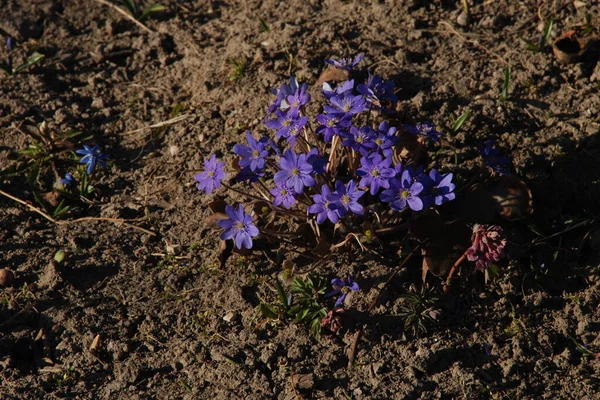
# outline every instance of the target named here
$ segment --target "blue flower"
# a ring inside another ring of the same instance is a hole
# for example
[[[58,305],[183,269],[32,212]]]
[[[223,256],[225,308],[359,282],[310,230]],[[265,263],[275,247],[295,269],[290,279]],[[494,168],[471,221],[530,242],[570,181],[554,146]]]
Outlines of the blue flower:
[[[288,187],[293,188],[295,192],[299,194],[303,192],[304,186],[310,187],[316,183],[315,179],[310,175],[313,171],[313,167],[307,160],[307,155],[305,154],[296,155],[291,149],[288,149],[280,159],[279,164],[281,170],[275,173],[274,177],[275,183],[281,185],[285,183]]]
[[[362,177],[359,183],[359,187],[370,187],[370,193],[375,196],[381,187],[386,189],[390,187],[389,179],[395,177],[395,172],[393,168],[391,168],[392,160],[388,158],[384,159],[378,154],[376,154],[371,157],[362,157],[360,161],[362,166],[356,172],[357,176]]]
[[[267,114],[267,118],[274,112],[282,106],[282,102],[284,102],[287,97],[294,94],[298,89],[298,84],[294,76],[291,76],[289,84],[282,83],[279,89],[273,89],[272,93],[277,96],[276,100],[274,102],[268,109]],[[284,109],[286,106],[284,104]]]
[[[68,173],[66,173],[64,178],[60,179],[60,181],[63,185],[67,186],[71,186],[74,184],[76,184],[76,180],[72,174]]]
[[[368,156],[373,150],[377,148],[375,141],[376,136],[374,130],[368,126],[364,126],[359,129],[354,126],[352,126],[349,133],[343,133],[344,141],[341,143],[345,146],[350,147],[354,150],[358,152],[363,156]]]
[[[405,170],[402,174],[401,179],[394,178],[389,180],[390,188],[382,192],[380,196],[381,200],[385,202],[390,203],[390,207],[395,210],[404,210],[407,206],[415,211],[419,211],[423,209],[423,202],[419,196],[425,187],[419,182],[415,182],[414,183],[409,170]]]
[[[86,174],[90,175],[94,169],[97,163],[103,168],[107,168],[106,160],[108,160],[108,155],[101,153],[98,145],[91,147],[84,144],[84,149],[76,150],[76,153],[83,156],[80,161],[80,163],[89,165],[87,167]]]
[[[385,121],[380,124],[376,133],[377,135],[374,141],[377,147],[385,157],[391,158],[393,155],[394,146],[399,142],[399,138],[400,137],[396,136],[397,128],[392,126],[390,128],[388,121]]]
[[[347,129],[351,126],[352,114],[347,114],[340,118],[340,116],[336,114],[318,114],[316,118],[320,125],[316,130],[316,134],[322,134],[324,138],[325,142],[331,142],[333,137],[337,135],[338,136]]]
[[[338,180],[335,183],[335,192],[326,196],[326,200],[332,204],[335,209],[337,209],[339,216],[343,217],[350,211],[355,214],[360,216],[364,215],[362,205],[358,203],[358,199],[366,193],[357,189],[355,181],[351,179],[347,186]]]
[[[274,197],[273,204],[276,206],[283,205],[285,209],[290,209],[292,204],[296,204],[295,193],[293,189],[288,187],[284,182],[283,184],[279,184],[274,188],[269,191]]]
[[[295,116],[299,116],[300,108],[310,102],[311,97],[309,93],[307,93],[308,85],[305,83],[301,85],[301,87],[296,89],[295,93],[286,97],[285,101],[282,102],[281,106],[284,110],[287,106],[291,109],[287,112]]]
[[[347,80],[337,85],[334,90],[331,85],[327,82],[322,83],[322,92],[325,98],[330,101],[332,97],[337,96],[342,97],[347,94],[351,94],[354,88],[354,80]]]
[[[363,96],[356,96],[350,93],[345,93],[347,94],[332,97],[330,100],[330,105],[326,105],[322,108],[329,114],[334,115],[342,118],[347,115],[356,115],[361,113],[366,109],[365,100]]]
[[[248,130],[246,133],[248,146],[237,144],[233,147],[233,152],[242,158],[239,161],[239,166],[244,168],[249,166],[251,171],[255,172],[263,169],[265,164],[265,159],[268,155],[268,151],[266,150],[266,146],[268,138],[264,137],[257,141]]]
[[[334,290],[330,292],[325,295],[326,297],[330,297],[338,294],[342,295],[336,300],[335,306],[338,307],[342,304],[347,296],[349,292],[358,292],[360,289],[359,285],[355,282],[353,280],[351,276],[348,276],[347,283],[340,278],[334,278],[331,282]]]
[[[196,175],[194,179],[198,182],[197,186],[199,190],[204,190],[207,194],[211,194],[215,188],[219,189],[221,185],[221,181],[227,176],[223,169],[225,162],[217,162],[215,154],[212,154],[209,160],[205,160],[204,163],[205,170],[202,172]]]
[[[327,197],[331,195],[331,191],[328,185],[324,184],[321,188],[321,193],[313,195],[314,204],[308,207],[308,212],[312,214],[317,214],[317,223],[322,224],[327,219],[328,219],[335,224],[339,221],[339,217],[340,217],[335,205],[330,202]]]
[[[379,75],[371,75],[369,71],[369,76],[366,84],[359,84],[357,87],[357,91],[365,96],[366,100],[379,109],[381,109],[383,100],[393,103],[397,101],[397,97],[394,93],[394,85],[393,81],[384,81]]]
[[[443,134],[435,130],[435,125],[430,122],[426,122],[422,124],[418,124],[413,127],[413,126],[405,124],[403,126],[408,132],[414,135],[420,136],[424,136],[429,138],[435,142],[439,142],[440,138]]]
[[[346,70],[350,71],[364,59],[364,55],[359,53],[354,59],[346,58],[342,58],[341,60],[331,59],[325,59],[325,63],[332,65],[337,68]]]
[[[455,199],[455,193],[453,192],[456,186],[452,183],[453,173],[442,175],[435,169],[431,169],[429,176],[425,175],[426,179],[420,182],[424,184],[426,194],[425,198],[427,203],[432,203],[438,206],[444,203]]]
[[[11,36],[7,36],[6,41],[6,46],[10,52],[11,51],[14,50],[14,41],[12,37]]]
[[[322,174],[326,172],[326,167],[329,161],[326,157],[321,156],[317,148],[312,148],[307,154],[307,161],[313,168],[313,172],[316,174]]]
[[[217,225],[225,230],[220,237],[223,240],[235,239],[236,248],[240,249],[244,247],[248,249],[252,248],[252,238],[258,235],[259,231],[253,223],[253,219],[251,215],[245,213],[242,204],[239,204],[239,208],[237,211],[233,206],[227,205],[225,211],[229,218],[217,221]]]
[[[502,174],[506,174],[509,172],[504,168],[511,164],[511,158],[503,156],[500,150],[493,148],[494,144],[494,140],[488,140],[481,146],[478,149],[480,153],[483,158],[486,165],[496,172]]]

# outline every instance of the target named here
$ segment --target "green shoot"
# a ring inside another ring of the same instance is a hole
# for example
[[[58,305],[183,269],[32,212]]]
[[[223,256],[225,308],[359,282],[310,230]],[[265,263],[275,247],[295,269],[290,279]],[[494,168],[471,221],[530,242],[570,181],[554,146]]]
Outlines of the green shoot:
[[[527,40],[522,37],[519,38],[526,43],[526,49],[530,51],[537,52],[542,52],[545,48],[551,35],[554,23],[553,17],[550,17],[544,27],[543,32],[540,36],[538,43],[535,43]]]
[[[507,66],[504,71],[504,77],[502,89],[501,94],[499,99],[500,103],[503,103],[510,99],[509,92],[511,80],[511,71],[510,66]]]
[[[45,56],[36,52],[30,57],[26,59],[24,63],[20,65],[13,69],[12,66],[6,63],[0,63],[0,67],[7,75],[9,78],[15,74],[22,72],[32,66],[40,62]]]
[[[230,81],[235,81],[240,79],[245,76],[248,64],[248,60],[244,56],[234,59],[230,59],[228,62],[232,69],[229,78]]]
[[[152,14],[165,11],[166,7],[158,4],[154,4],[149,6],[142,10],[140,10],[136,2],[132,0],[122,0],[123,4],[132,17],[134,17],[138,22],[143,22],[149,18]]]
[[[259,18],[259,22],[261,30],[262,31],[268,33],[272,30],[270,28],[267,24],[262,18]]]
[[[411,330],[414,336],[418,336],[427,332],[427,326],[431,323],[435,322],[435,318],[433,314],[432,306],[438,299],[432,296],[432,292],[428,290],[423,286],[419,292],[414,285],[411,285],[409,293],[403,296],[404,300],[404,303],[401,307],[401,311],[399,314],[404,320],[404,328],[407,330]]]
[[[456,134],[461,128],[464,124],[471,116],[472,110],[468,109],[462,113],[459,117],[452,121],[452,126],[451,128],[452,132]],[[451,117],[454,119],[454,116]]]

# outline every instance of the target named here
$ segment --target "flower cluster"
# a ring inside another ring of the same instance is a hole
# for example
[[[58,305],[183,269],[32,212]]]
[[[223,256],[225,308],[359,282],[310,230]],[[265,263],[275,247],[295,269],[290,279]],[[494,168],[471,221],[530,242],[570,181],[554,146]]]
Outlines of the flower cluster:
[[[452,173],[441,173],[437,169],[425,170],[400,160],[396,151],[402,134],[419,134],[438,143],[441,135],[431,123],[404,127],[400,130],[382,117],[392,110],[397,98],[394,92],[394,83],[371,73],[363,84],[351,79],[336,84],[322,83],[322,95],[326,102],[312,121],[307,114],[306,107],[312,99],[306,83],[301,84],[293,77],[272,92],[276,98],[268,108],[265,123],[274,136],[257,138],[250,132],[246,132],[246,143],[234,145],[232,152],[238,156],[239,169],[235,177],[238,182],[247,182],[255,191],[252,197],[266,200],[277,213],[297,216],[307,215],[319,224],[330,222],[335,225],[343,219],[365,217],[365,208],[375,203],[385,203],[393,210],[402,211],[410,209],[415,212],[440,205],[455,198]],[[204,164],[204,170],[195,177],[198,189],[210,193],[219,188],[226,175],[223,162],[218,162],[214,153]],[[352,72],[364,57],[358,55],[355,59],[325,60],[332,66]],[[252,241],[237,238],[234,233],[222,237],[235,238],[237,247],[251,245]]]
[[[503,236],[503,231],[501,227],[495,226],[475,224],[473,228],[472,245],[467,251],[467,259],[470,261],[475,263],[478,270],[485,270],[493,262],[498,262],[503,254],[504,248],[506,244],[506,240]]]

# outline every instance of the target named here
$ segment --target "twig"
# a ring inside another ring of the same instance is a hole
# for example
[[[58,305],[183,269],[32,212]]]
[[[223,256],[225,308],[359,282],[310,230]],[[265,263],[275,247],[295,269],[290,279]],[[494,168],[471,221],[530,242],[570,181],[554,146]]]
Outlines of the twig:
[[[450,287],[451,281],[457,269],[464,260],[466,258],[468,249],[461,255],[461,256],[454,264],[451,269],[446,280],[446,287]]]
[[[529,243],[527,246],[528,247],[533,245],[547,240],[564,234],[572,230],[579,228],[583,226],[589,225],[595,222],[595,220],[594,219],[590,219],[579,223],[569,227],[561,231],[545,237],[537,239]]]
[[[482,45],[476,40],[471,40],[467,39],[464,35],[459,32],[449,23],[445,21],[440,21],[439,24],[447,26],[450,30],[450,32],[458,36],[466,42],[471,44],[483,50],[489,54],[495,57],[499,60],[505,65],[510,65],[509,63],[496,53],[490,50],[486,47]]]
[[[130,221],[138,221],[141,219],[126,219],[102,217],[84,217],[72,220],[60,221],[55,219],[45,212],[38,208],[18,198],[7,193],[0,189],[0,194],[13,200],[25,206],[31,210],[39,214],[51,222],[57,225],[66,225],[79,222],[90,221],[107,221],[126,226],[143,232],[151,236],[155,236],[156,233],[147,229],[131,224]]]
[[[371,303],[367,310],[366,314],[370,314],[376,305],[380,297],[383,290],[388,284],[397,274],[408,262],[412,257],[415,252],[421,248],[421,245],[417,245],[406,257],[403,261],[395,270],[386,281],[375,298]],[[352,369],[357,349],[358,342],[362,333],[363,329],[361,327],[357,332],[352,345],[349,356],[348,361],[348,369]]]
[[[97,2],[108,6],[112,8],[116,11],[124,16],[133,22],[141,28],[149,33],[153,33],[153,31],[139,21],[131,15],[124,10],[117,6],[105,0],[94,0]]]
[[[122,135],[127,135],[137,133],[143,131],[147,129],[153,129],[160,128],[165,126],[169,126],[184,120],[188,118],[191,114],[183,114],[165,121],[160,122],[152,125],[124,132]]]

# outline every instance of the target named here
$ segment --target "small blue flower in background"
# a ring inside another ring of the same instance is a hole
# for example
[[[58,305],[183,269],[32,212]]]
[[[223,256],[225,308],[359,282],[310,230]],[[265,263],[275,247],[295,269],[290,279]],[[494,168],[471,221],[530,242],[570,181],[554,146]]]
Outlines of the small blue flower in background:
[[[354,88],[354,80],[347,80],[337,85],[335,89],[327,82],[322,83],[322,92],[324,97],[329,101],[330,101],[332,97],[337,96],[343,97],[346,94],[351,94]]]
[[[398,99],[394,92],[395,85],[394,85],[393,81],[384,81],[379,75],[371,75],[370,73],[366,84],[359,84],[357,87],[357,91],[365,96],[367,101],[380,109],[382,100],[386,100],[392,103],[396,103]]]
[[[397,128],[389,125],[388,121],[383,121],[379,126],[376,133],[377,137],[373,140],[379,151],[381,151],[384,156],[388,158],[392,158],[394,151],[394,146],[399,142],[399,138],[400,137],[396,136]]]
[[[268,138],[264,137],[257,141],[252,135],[250,131],[246,131],[248,146],[237,144],[232,148],[234,153],[241,157],[239,161],[239,166],[243,168],[249,167],[252,172],[256,172],[262,170],[265,165],[265,159],[268,155],[266,148]]]
[[[244,212],[243,204],[239,204],[238,211],[233,206],[227,205],[225,211],[229,218],[218,221],[217,225],[225,230],[220,237],[223,240],[233,239],[238,249],[244,248],[249,249],[253,247],[252,238],[258,235],[259,231],[253,223],[253,219],[252,216]]]
[[[284,104],[287,97],[296,93],[298,89],[298,84],[295,77],[291,76],[289,84],[285,83],[281,84],[279,89],[273,89],[272,93],[277,96],[276,100],[271,105],[268,109],[267,114],[267,118],[274,112],[282,106],[282,101]]]
[[[198,182],[197,186],[199,190],[204,191],[208,194],[211,194],[215,188],[218,189],[221,187],[221,181],[226,178],[226,174],[223,169],[225,162],[217,162],[215,153],[211,157],[209,160],[205,160],[204,163],[205,170],[202,172],[196,175],[194,179]]]
[[[345,93],[347,94],[332,97],[330,100],[330,105],[324,105],[323,108],[328,114],[336,116],[340,119],[347,115],[356,115],[366,110],[366,105],[364,97],[360,95],[355,96],[351,93]]]
[[[345,115],[340,119],[338,115],[332,114],[318,114],[316,118],[320,125],[316,130],[316,134],[322,134],[326,143],[330,143],[335,135],[339,136],[344,130],[348,129],[351,125],[352,115],[350,114]]]
[[[359,129],[355,126],[351,126],[350,131],[342,133],[343,140],[342,143],[344,146],[349,147],[358,152],[363,156],[366,157],[371,153],[371,151],[377,148],[377,144],[375,142],[376,138],[376,134],[374,130],[368,126],[364,126]]]
[[[84,144],[84,149],[76,150],[76,153],[83,156],[80,161],[81,164],[88,164],[86,171],[87,175],[91,175],[97,163],[103,168],[107,168],[106,160],[108,160],[108,155],[101,153],[98,145],[91,147]]]
[[[360,289],[359,285],[355,282],[353,280],[351,276],[348,276],[347,283],[340,278],[334,278],[331,282],[334,290],[330,292],[325,295],[326,297],[330,297],[338,294],[342,295],[336,300],[335,306],[338,307],[342,304],[346,297],[348,293],[352,291],[355,292],[359,291]]]
[[[346,70],[350,71],[360,63],[364,58],[364,54],[358,54],[354,59],[346,58],[342,58],[341,60],[331,59],[325,59],[325,63],[332,65],[337,68]]]
[[[435,142],[440,142],[440,138],[443,134],[435,130],[435,125],[429,121],[424,123],[415,125],[414,127],[410,125],[404,124],[403,126],[405,130],[414,135],[420,136],[424,136],[429,138]]]
[[[6,41],[6,46],[10,52],[11,51],[14,49],[14,41],[12,37],[11,36],[7,36]]]
[[[511,164],[511,158],[503,156],[500,150],[494,148],[494,140],[488,140],[481,146],[478,149],[486,165],[496,172],[502,174],[506,174],[509,172],[504,168]]]
[[[71,186],[76,183],[76,180],[72,174],[68,173],[66,173],[64,178],[60,179],[60,181],[63,185],[67,186]]]

